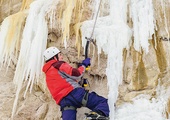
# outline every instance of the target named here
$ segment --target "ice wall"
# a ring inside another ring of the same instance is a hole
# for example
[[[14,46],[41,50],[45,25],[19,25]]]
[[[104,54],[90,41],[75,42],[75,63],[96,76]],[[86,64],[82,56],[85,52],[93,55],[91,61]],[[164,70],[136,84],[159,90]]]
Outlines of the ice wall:
[[[154,22],[153,11],[152,0],[109,0],[110,10],[109,16],[104,17],[99,15],[94,31],[93,38],[95,38],[99,55],[103,50],[108,56],[106,73],[108,81],[109,92],[108,96],[109,100],[109,104],[111,112],[109,117],[114,120],[116,115],[115,110],[114,103],[116,102],[118,95],[118,88],[122,81],[123,53],[123,49],[128,49],[131,44],[133,37],[134,43],[134,48],[138,51],[144,50],[147,54],[149,45],[148,41],[154,33],[155,21]],[[13,110],[13,114],[15,113],[18,96],[24,81],[24,80],[28,80],[27,91],[29,87],[32,88],[34,82],[37,82],[39,76],[41,72],[41,67],[43,63],[42,53],[45,48],[47,37],[48,32],[45,17],[46,12],[52,9],[54,13],[56,8],[57,1],[47,0],[36,0],[31,6],[26,22],[22,37],[22,41],[20,53],[18,60],[17,67],[15,74],[14,81],[17,86],[17,92]],[[128,113],[127,112],[130,108],[133,114],[135,109],[143,106],[139,106],[139,104],[146,103],[145,106],[149,106],[152,104],[147,110],[151,108],[155,111],[150,112],[161,118],[160,116],[162,111],[165,106],[157,107],[161,104],[165,102],[161,100],[161,98],[156,101],[152,101],[152,103],[147,99],[142,98],[136,100],[134,105],[124,106],[122,108],[125,112],[118,111],[116,119],[120,119],[124,112]],[[9,60],[7,56],[13,54],[14,49],[9,52],[3,52],[8,50],[7,48],[3,49],[3,47],[5,44],[5,38],[7,34],[7,29],[10,23],[9,19],[5,19],[1,27],[0,36],[0,53],[5,58],[0,57],[1,64],[6,63],[11,63],[6,61]],[[85,21],[82,26],[82,45],[85,46],[86,42],[85,37],[90,37],[93,29],[95,18],[99,3],[99,0],[94,1],[95,9],[93,20]],[[71,0],[67,0],[66,8],[68,7],[64,13],[65,18],[69,17],[69,21],[73,13],[71,10],[78,4],[78,0],[73,5]],[[65,22],[63,21],[62,29],[64,33],[65,47],[66,45],[66,39],[70,39],[69,38],[70,21]],[[132,20],[133,24],[131,29],[127,24],[127,14],[129,8],[130,16]],[[80,18],[83,12],[80,9]],[[103,3],[109,2],[108,0],[104,0]],[[165,6],[163,3],[162,5],[162,10]],[[145,113],[140,113],[145,117]],[[166,30],[168,27],[167,22],[166,24]],[[56,14],[52,14],[52,18]],[[51,25],[52,25],[54,21],[51,21]],[[132,115],[128,118],[131,119]],[[160,2],[164,3],[162,0]],[[6,60],[4,63],[4,58]],[[138,114],[133,116],[138,116]],[[80,22],[80,19],[77,21]],[[79,4],[81,4],[80,0]],[[53,18],[49,19],[52,20]],[[66,15],[69,14],[69,16]]]
[[[120,0],[119,2],[112,0],[110,0],[110,16],[97,18],[97,21],[94,32],[93,39],[95,37],[98,50],[98,54],[100,54],[102,49],[108,56],[106,73],[108,81],[109,91],[108,97],[110,110],[110,118],[114,120],[115,113],[114,108],[115,110],[114,103],[116,102],[118,95],[118,87],[122,82],[122,72],[123,58],[122,60],[123,54],[123,50],[124,48],[128,48],[130,45],[131,32],[130,28],[126,25],[127,17],[125,16],[127,13],[127,1],[125,0]],[[86,37],[90,37],[90,33],[91,33],[93,28],[94,20],[90,21],[85,21],[82,27],[82,34],[83,46],[85,46],[86,42],[85,36]]]
[[[116,0],[110,0],[108,4],[110,5],[110,15],[105,17],[100,16],[97,20],[97,21],[94,32],[93,37],[96,41],[98,52],[98,54],[100,54],[102,50],[108,55],[106,74],[107,76],[109,91],[108,98],[110,110],[110,120],[114,120],[115,116],[115,110],[114,103],[116,102],[118,95],[118,88],[119,86],[122,82],[122,78],[123,56],[123,49],[128,49],[130,46],[132,42],[132,38],[134,35],[134,46],[137,51],[141,51],[142,48],[147,54],[149,45],[148,40],[151,39],[152,35],[154,32],[154,20],[153,13],[152,0],[130,0],[132,1],[124,0],[119,0],[119,2]],[[81,29],[82,31],[82,41],[83,39],[82,45],[85,46],[86,42],[85,36],[86,37],[90,37],[90,35],[93,31],[93,26],[95,19],[88,21],[84,22]],[[127,12],[129,5],[130,7],[131,12],[131,16],[133,23],[133,28],[129,28],[127,21]]]

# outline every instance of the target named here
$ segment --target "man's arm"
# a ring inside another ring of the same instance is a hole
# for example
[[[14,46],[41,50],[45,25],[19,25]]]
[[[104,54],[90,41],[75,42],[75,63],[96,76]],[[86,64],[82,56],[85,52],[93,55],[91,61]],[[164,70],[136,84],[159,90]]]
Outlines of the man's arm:
[[[54,67],[60,71],[61,72],[62,72],[68,76],[71,76],[75,78],[73,79],[79,79],[79,77],[83,77],[82,76],[85,71],[85,66],[83,65],[78,68],[74,68],[70,65],[67,63],[63,61],[59,61],[55,63],[54,66]]]

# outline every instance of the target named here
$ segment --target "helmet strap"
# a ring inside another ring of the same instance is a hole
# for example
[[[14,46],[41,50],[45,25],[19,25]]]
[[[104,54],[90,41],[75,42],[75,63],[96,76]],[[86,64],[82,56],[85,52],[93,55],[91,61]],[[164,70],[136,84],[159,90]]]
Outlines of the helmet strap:
[[[58,54],[55,55],[55,56],[58,61],[59,61]]]

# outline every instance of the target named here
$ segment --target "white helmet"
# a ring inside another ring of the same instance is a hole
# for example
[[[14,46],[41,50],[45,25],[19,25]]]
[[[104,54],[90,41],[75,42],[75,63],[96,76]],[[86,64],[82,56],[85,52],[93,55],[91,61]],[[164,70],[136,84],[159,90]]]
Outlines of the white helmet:
[[[49,48],[45,50],[43,54],[45,61],[46,61],[53,57],[60,52],[59,49],[58,49],[55,47],[49,47]]]

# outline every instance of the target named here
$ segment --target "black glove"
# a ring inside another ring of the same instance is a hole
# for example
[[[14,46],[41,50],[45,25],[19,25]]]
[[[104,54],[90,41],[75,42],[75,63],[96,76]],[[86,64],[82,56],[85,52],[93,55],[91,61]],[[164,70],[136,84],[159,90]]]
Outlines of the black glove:
[[[83,87],[87,87],[89,84],[88,80],[86,79],[81,79],[78,83]]]
[[[87,58],[82,61],[82,66],[83,64],[86,68],[91,65],[90,62],[90,58]]]

